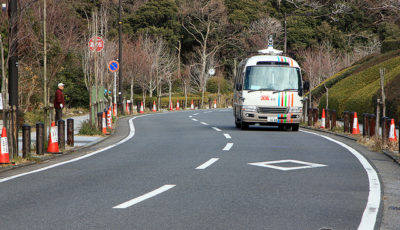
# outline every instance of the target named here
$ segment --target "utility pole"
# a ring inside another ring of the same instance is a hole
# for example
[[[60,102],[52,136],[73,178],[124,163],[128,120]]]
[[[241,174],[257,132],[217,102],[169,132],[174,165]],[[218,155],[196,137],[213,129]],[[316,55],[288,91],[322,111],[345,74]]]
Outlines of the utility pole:
[[[44,62],[43,70],[44,88],[44,136],[46,139],[47,135],[47,127],[49,127],[49,122],[47,121],[51,121],[48,119],[49,111],[48,99],[47,84],[47,27],[46,23],[47,17],[47,11],[46,13],[47,8],[47,4],[46,0],[43,0],[43,8],[44,6],[43,13],[43,38]]]
[[[18,155],[18,93],[18,55],[17,53],[18,49],[18,45],[17,34],[18,30],[17,26],[18,18],[17,10],[18,8],[17,1],[13,0],[9,0],[9,8],[8,12],[9,16],[9,58],[8,62],[9,78],[9,96],[10,94],[9,103],[11,110],[10,141],[11,149],[10,153],[14,160]]]
[[[284,13],[284,54],[286,57],[287,53],[287,24],[286,17],[286,13]]]
[[[119,97],[118,98],[118,107],[121,108],[119,112],[122,114],[123,114],[123,105],[122,84],[122,66],[123,68],[122,62],[123,64],[122,55],[122,8],[121,4],[122,0],[119,0],[119,23],[118,21],[119,27],[119,60],[118,58],[119,66],[119,88],[118,93]]]

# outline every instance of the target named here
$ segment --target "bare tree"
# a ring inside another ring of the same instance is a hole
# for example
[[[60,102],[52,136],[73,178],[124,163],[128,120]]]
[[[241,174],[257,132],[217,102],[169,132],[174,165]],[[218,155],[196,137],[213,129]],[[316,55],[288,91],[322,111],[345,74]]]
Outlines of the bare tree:
[[[251,46],[256,49],[260,49],[265,48],[268,40],[268,36],[270,35],[274,35],[275,40],[279,41],[279,38],[282,34],[282,26],[280,21],[274,18],[270,17],[265,17],[254,22],[250,24],[249,30],[250,36],[249,41],[251,42]]]
[[[223,1],[219,0],[191,1],[186,0],[182,4],[181,10],[184,17],[183,23],[183,27],[192,37],[198,44],[200,46],[194,50],[198,56],[198,68],[195,68],[197,81],[202,95],[201,104],[204,105],[204,94],[209,76],[206,72],[210,58],[212,58],[219,49],[225,45],[222,43],[211,44],[211,39],[227,22],[227,13]]]

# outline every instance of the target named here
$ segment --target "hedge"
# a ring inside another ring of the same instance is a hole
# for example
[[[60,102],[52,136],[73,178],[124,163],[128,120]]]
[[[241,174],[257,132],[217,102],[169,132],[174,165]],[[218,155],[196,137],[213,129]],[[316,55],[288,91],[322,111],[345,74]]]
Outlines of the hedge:
[[[356,74],[350,76],[342,80],[333,86],[329,91],[329,108],[337,110],[338,114],[341,114],[344,110],[355,111],[359,114],[366,112],[369,113],[373,113],[375,109],[376,101],[375,103],[377,93],[380,89],[380,79],[379,68],[386,68],[385,85],[389,84],[394,78],[400,74],[400,57],[396,57],[388,60],[377,65],[372,66],[369,68]],[[325,108],[326,100],[326,94],[320,100],[319,108]]]
[[[385,53],[395,50],[399,50],[400,48],[400,40],[386,40],[382,42],[381,52],[384,53]]]

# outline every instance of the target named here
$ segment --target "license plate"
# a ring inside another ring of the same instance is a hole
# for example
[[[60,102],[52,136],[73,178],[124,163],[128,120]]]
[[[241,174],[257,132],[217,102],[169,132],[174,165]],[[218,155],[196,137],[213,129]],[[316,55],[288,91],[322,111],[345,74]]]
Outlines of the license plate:
[[[277,117],[268,117],[267,120],[269,122],[277,122],[278,121]]]

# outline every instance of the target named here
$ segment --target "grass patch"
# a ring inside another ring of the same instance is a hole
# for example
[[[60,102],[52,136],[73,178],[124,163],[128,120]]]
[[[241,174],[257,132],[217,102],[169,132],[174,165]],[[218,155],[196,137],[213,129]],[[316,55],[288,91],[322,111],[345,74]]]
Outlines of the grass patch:
[[[97,129],[96,125],[92,125],[89,120],[86,120],[82,122],[82,125],[80,129],[78,134],[81,135],[94,136],[98,135],[102,135],[102,132]]]

